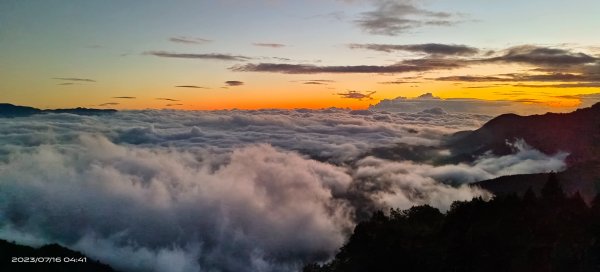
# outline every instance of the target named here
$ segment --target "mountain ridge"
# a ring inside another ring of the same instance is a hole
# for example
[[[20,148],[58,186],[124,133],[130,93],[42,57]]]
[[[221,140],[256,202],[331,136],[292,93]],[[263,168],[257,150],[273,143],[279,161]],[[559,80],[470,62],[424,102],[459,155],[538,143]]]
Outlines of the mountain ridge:
[[[54,113],[66,113],[80,115],[91,115],[110,114],[118,111],[114,109],[100,109],[79,107],[75,108],[53,109],[48,109],[44,110],[32,107],[25,106],[21,106],[8,103],[0,103],[0,117],[26,117],[37,114]]]
[[[480,128],[470,132],[459,132],[452,135],[446,144],[452,151],[455,160],[472,160],[486,152],[490,151],[496,155],[506,155],[512,152],[511,147],[505,143],[518,139],[522,139],[531,146],[547,154],[554,154],[558,152],[568,152],[570,156],[566,158],[567,169],[559,174],[561,182],[567,193],[572,194],[579,191],[588,202],[599,192],[600,178],[600,102],[590,107],[576,110],[570,113],[548,113],[540,115],[521,116],[514,114],[503,114],[489,121]],[[521,194],[530,186],[535,190],[540,188],[539,182],[544,178],[539,178],[539,174],[506,176],[479,182],[475,184],[496,194],[516,193]]]

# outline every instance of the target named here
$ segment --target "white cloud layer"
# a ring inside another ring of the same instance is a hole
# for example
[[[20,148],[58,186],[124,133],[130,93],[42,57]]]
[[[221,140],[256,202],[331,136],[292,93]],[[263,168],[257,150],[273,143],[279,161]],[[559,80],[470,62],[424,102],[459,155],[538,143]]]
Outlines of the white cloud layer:
[[[66,114],[48,114],[23,118],[3,119],[0,123],[0,238],[30,244],[57,242],[125,271],[295,271],[306,261],[324,261],[333,255],[350,233],[358,217],[375,209],[404,208],[419,204],[430,204],[445,211],[453,201],[490,196],[487,192],[463,184],[507,174],[539,172],[563,169],[565,154],[545,155],[521,143],[515,144],[515,154],[499,157],[488,155],[471,164],[433,166],[409,161],[391,161],[369,156],[370,149],[402,143],[412,145],[437,145],[444,135],[460,130],[476,128],[490,117],[479,115],[449,114],[433,111],[417,113],[395,113],[328,109],[319,111],[304,110],[288,111],[277,110],[193,112],[175,111],[135,111],[103,116],[78,116]]]

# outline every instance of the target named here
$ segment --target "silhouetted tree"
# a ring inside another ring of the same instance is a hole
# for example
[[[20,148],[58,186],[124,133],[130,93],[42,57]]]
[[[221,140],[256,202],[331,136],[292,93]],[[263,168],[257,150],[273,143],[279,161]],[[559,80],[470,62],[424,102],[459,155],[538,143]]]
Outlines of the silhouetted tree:
[[[554,172],[549,174],[548,180],[545,185],[541,190],[541,194],[542,198],[548,201],[561,201],[565,199],[565,195],[562,187],[556,175]]]
[[[446,215],[429,206],[420,206],[405,210],[391,209],[388,215],[382,212],[375,212],[371,219],[358,224],[349,240],[331,262],[321,266],[314,264],[306,266],[304,272],[415,271],[423,272],[474,271],[488,272],[501,271],[600,271],[600,197],[595,198],[590,209],[585,203],[579,193],[566,197],[555,174],[551,174],[538,199],[530,188],[521,198],[515,195],[496,197],[489,201],[477,198],[470,201],[454,202]]]

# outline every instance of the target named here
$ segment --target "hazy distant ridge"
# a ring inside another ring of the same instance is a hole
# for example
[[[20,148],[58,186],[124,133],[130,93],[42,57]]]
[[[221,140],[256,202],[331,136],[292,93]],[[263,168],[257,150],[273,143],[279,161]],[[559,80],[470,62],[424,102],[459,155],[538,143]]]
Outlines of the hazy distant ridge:
[[[7,103],[0,103],[0,117],[25,117],[30,116],[34,114],[57,113],[67,113],[81,115],[96,115],[101,114],[114,113],[118,111],[114,109],[105,109],[83,108],[81,107],[65,109],[52,109],[44,110],[32,107],[24,106],[19,106]]]

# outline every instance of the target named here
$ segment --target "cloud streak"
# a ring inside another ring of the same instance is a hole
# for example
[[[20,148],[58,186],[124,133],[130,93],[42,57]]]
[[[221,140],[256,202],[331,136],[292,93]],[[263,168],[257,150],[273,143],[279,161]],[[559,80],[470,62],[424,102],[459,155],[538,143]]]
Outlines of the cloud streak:
[[[253,43],[254,46],[262,47],[275,48],[279,48],[286,47],[286,45],[285,44],[275,43]]]
[[[244,85],[244,82],[240,81],[232,80],[230,81],[226,81],[225,83],[226,85],[231,87],[240,86]]]
[[[472,47],[464,45],[456,45],[432,43],[426,44],[411,44],[405,45],[383,44],[349,44],[348,47],[352,49],[364,49],[377,51],[389,53],[396,51],[404,51],[420,53],[424,53],[434,55],[466,56],[474,55],[478,53],[479,49]]]
[[[208,39],[189,37],[183,36],[179,36],[177,37],[173,37],[169,38],[169,41],[176,43],[191,44],[201,44],[211,42],[213,41]]]
[[[207,89],[207,87],[205,87],[194,85],[178,85],[174,87],[179,88],[186,88],[201,89]]]
[[[461,62],[451,61],[440,59],[433,59],[427,58],[425,59],[419,59],[403,61],[393,65],[378,66],[376,65],[363,65],[341,66],[323,66],[304,64],[261,63],[257,64],[252,64],[238,65],[228,68],[232,71],[239,72],[267,72],[276,73],[295,74],[344,73],[378,73],[383,74],[387,73],[391,74],[413,72],[419,72],[435,70],[459,68],[465,66]]]
[[[343,98],[353,99],[360,100],[366,99],[371,100],[373,100],[372,95],[376,93],[376,91],[373,91],[364,93],[357,91],[351,90],[346,91],[348,92],[342,93],[341,93],[336,94],[340,96]]]
[[[531,45],[520,45],[522,46],[517,46],[506,49],[503,55],[484,60],[487,62],[498,62],[519,63],[535,65],[557,67],[573,65],[578,65],[596,63],[599,59],[587,54],[578,52],[574,52],[564,49],[543,47]]]
[[[162,51],[148,51],[143,54],[150,55],[159,57],[170,58],[196,59],[212,60],[233,61],[246,61],[252,59],[249,57],[239,55],[235,55],[214,53],[203,54],[185,53],[177,53]]]
[[[56,77],[52,79],[66,81],[83,82],[95,82],[97,81],[92,79],[86,78],[82,78],[64,77]]]

